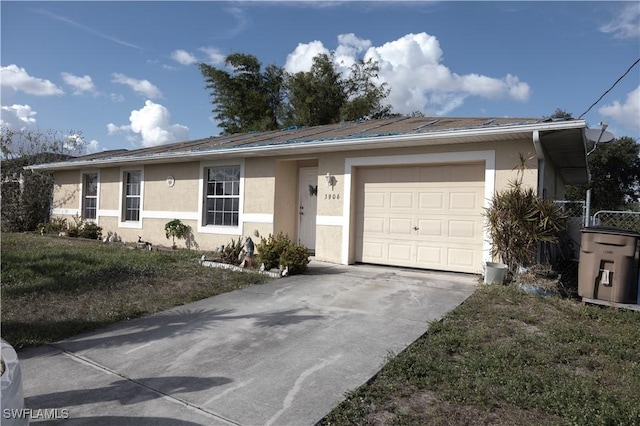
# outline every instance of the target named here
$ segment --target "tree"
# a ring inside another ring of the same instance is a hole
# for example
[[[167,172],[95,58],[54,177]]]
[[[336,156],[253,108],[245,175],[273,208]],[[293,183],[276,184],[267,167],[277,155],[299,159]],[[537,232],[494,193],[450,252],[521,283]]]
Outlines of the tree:
[[[557,108],[553,114],[551,116],[547,117],[545,115],[544,119],[573,119],[573,118],[572,114],[562,109],[558,108]]]
[[[292,115],[292,124],[303,126],[313,126],[339,122],[341,118],[341,109],[347,100],[347,94],[344,83],[334,65],[332,59],[326,54],[320,54],[314,58],[310,71],[289,74],[286,79],[288,100],[291,105]]]
[[[267,67],[265,71],[261,73],[261,64],[255,56],[247,54],[235,53],[226,57],[224,65],[232,67],[232,73],[214,67],[204,63],[198,65],[206,83],[206,88],[210,89],[215,116],[224,133],[229,134],[241,132],[274,130],[279,127],[278,118],[282,101],[283,70],[273,65]]]
[[[290,125],[311,126],[356,120],[362,118],[379,118],[391,116],[391,106],[382,104],[390,92],[385,82],[379,85],[373,83],[378,76],[379,67],[373,60],[359,61],[352,66],[348,77],[344,78],[336,67],[333,55],[321,54],[315,57],[310,71],[291,74],[274,65],[270,65],[261,72],[261,64],[254,55],[236,53],[226,57],[225,65],[231,68],[231,72],[202,63],[200,69],[210,93],[215,117],[224,133],[229,134],[241,132],[273,130]]]
[[[389,95],[390,90],[385,82],[378,86],[373,81],[378,77],[379,65],[370,58],[367,62],[361,60],[355,63],[351,68],[351,73],[345,84],[348,99],[342,107],[341,114],[343,121],[351,121],[367,117],[374,119],[388,117],[391,113],[391,106],[382,104],[383,100]]]
[[[25,130],[15,131],[3,126],[0,129],[0,149],[2,154],[1,179],[1,191],[2,227],[4,231],[15,231],[19,232],[36,230],[39,223],[47,222],[50,218],[50,213],[52,205],[52,194],[54,181],[51,173],[45,173],[23,168],[32,165],[64,160],[75,154],[81,153],[84,147],[84,141],[80,134],[71,131],[67,137],[60,132],[50,130],[43,133],[36,131]]]
[[[637,203],[640,196],[640,144],[631,137],[624,136],[607,143],[601,144],[589,155],[588,161],[591,177],[591,209],[594,213],[599,210],[620,210],[627,209],[632,205]],[[566,198],[572,200],[585,200],[588,185],[566,186]],[[593,142],[589,142],[587,148],[589,152],[593,147]]]

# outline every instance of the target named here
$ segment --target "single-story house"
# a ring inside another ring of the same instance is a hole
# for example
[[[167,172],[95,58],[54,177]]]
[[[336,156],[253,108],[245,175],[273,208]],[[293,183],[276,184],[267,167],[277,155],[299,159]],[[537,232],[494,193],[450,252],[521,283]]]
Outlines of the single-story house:
[[[523,182],[546,198],[563,199],[565,184],[586,183],[588,178],[585,142],[586,121],[579,120],[398,117],[309,127],[293,127],[275,131],[228,135],[141,149],[111,151],[32,167],[55,172],[54,216],[80,216],[98,223],[104,232],[116,232],[127,241],[143,240],[166,245],[164,224],[178,218],[191,227],[195,242],[201,250],[211,250],[240,237],[284,233],[311,249],[318,260],[344,264],[360,262],[449,271],[480,273],[489,257],[490,243],[485,231],[483,211],[495,192],[504,189],[516,176],[520,155],[528,159]]]

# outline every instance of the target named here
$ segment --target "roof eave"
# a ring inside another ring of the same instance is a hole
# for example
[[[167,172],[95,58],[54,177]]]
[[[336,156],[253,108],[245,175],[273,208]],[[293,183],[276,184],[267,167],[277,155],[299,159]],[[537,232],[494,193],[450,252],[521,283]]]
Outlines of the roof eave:
[[[212,158],[247,157],[257,157],[283,155],[317,153],[340,150],[358,150],[371,148],[400,147],[418,146],[419,142],[426,141],[433,145],[440,144],[484,142],[487,137],[498,136],[510,136],[514,139],[529,138],[532,132],[536,130],[542,132],[567,129],[582,129],[586,127],[586,122],[582,120],[551,122],[498,127],[463,129],[456,129],[443,131],[353,138],[349,137],[331,140],[304,141],[284,143],[277,143],[254,146],[244,146],[233,148],[159,153],[142,156],[124,156],[93,160],[81,161],[69,161],[36,165],[28,168],[43,171],[56,171],[89,168],[117,167],[135,164],[155,164],[159,163],[195,161]]]

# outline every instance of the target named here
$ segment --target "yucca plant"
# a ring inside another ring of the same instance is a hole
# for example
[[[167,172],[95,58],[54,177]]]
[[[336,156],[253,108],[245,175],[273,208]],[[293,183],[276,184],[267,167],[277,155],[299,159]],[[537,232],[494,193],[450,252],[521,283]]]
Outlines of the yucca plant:
[[[526,159],[521,154],[517,178],[509,184],[508,188],[494,195],[484,213],[488,233],[492,241],[491,255],[501,259],[507,266],[513,276],[521,266],[529,266],[535,262],[537,246],[541,243],[557,243],[559,231],[565,228],[566,216],[561,207],[557,205],[548,199],[543,199],[536,195],[533,188],[524,188],[522,184],[522,178],[526,163]]]

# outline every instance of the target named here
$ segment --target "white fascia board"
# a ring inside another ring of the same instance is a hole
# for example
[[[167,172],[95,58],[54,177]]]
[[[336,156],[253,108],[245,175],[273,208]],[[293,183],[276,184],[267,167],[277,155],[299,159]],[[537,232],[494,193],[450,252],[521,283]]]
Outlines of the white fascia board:
[[[85,167],[106,166],[125,166],[132,163],[139,164],[158,162],[164,162],[168,160],[195,161],[213,157],[249,157],[270,156],[290,153],[304,148],[306,152],[313,151],[334,151],[342,147],[361,149],[374,147],[378,148],[382,145],[391,145],[398,142],[405,142],[462,138],[471,139],[482,136],[517,134],[537,131],[541,132],[556,130],[585,128],[587,123],[583,120],[549,122],[499,127],[457,129],[420,133],[364,137],[349,137],[338,139],[320,139],[314,141],[268,144],[262,145],[223,149],[217,149],[189,152],[185,151],[155,154],[146,156],[116,157],[102,160],[72,161],[35,165],[27,168],[46,170],[67,170]]]

